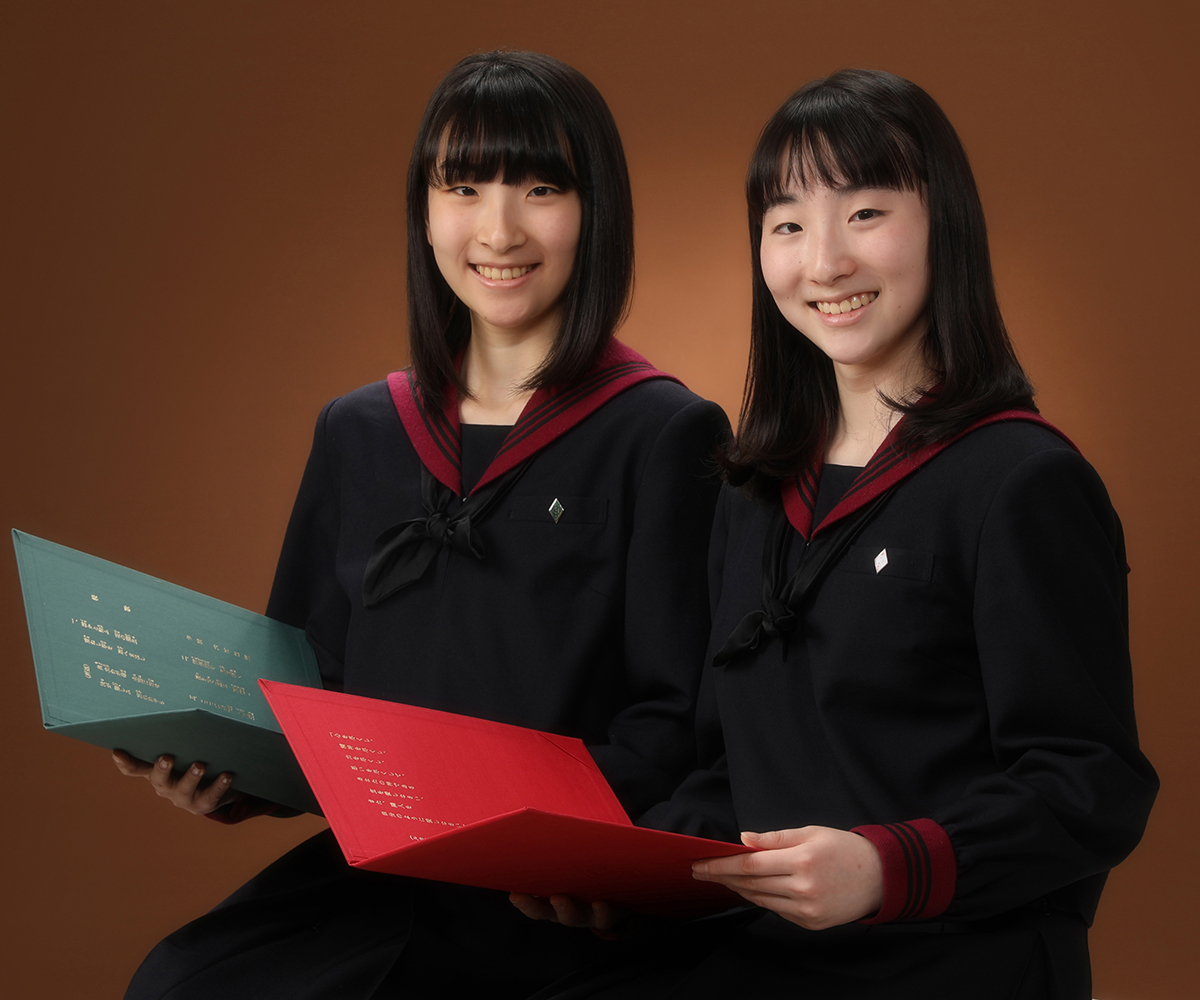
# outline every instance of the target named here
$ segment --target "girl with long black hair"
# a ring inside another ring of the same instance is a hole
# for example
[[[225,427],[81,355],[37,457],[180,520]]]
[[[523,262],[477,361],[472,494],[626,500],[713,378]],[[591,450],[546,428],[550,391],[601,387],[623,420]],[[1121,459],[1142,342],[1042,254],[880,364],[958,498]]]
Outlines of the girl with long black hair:
[[[1158,785],[1137,745],[1128,651],[1126,565],[1121,525],[1097,474],[1064,436],[1039,416],[997,306],[981,204],[963,146],[939,106],[915,84],[885,72],[846,70],[804,86],[767,122],[747,180],[753,271],[752,348],[741,426],[723,458],[729,484],[718,506],[709,564],[713,625],[703,706],[705,770],[697,771],[643,822],[683,832],[741,838],[758,852],[696,863],[695,877],[721,882],[758,907],[725,920],[738,928],[718,948],[695,932],[653,940],[611,994],[584,986],[567,995],[850,998],[1091,998],[1086,936],[1106,875],[1137,843]],[[560,920],[589,923],[594,914],[557,898]],[[538,900],[518,899],[531,916],[551,916]]]
[[[693,718],[706,619],[703,563],[717,489],[711,457],[729,429],[723,414],[612,337],[628,306],[633,266],[632,200],[620,138],[603,98],[580,73],[545,55],[505,51],[468,57],[450,71],[431,98],[415,142],[408,178],[408,290],[412,367],[335,400],[322,411],[270,598],[268,614],[305,630],[330,688],[581,737],[631,816],[665,797],[694,764]],[[351,870],[327,831],[293,850],[205,916],[162,941],[138,972],[127,997],[328,998],[525,995],[603,951],[607,942],[524,920],[502,894]],[[153,765],[124,758],[118,764],[185,809],[234,820],[274,807],[228,794],[227,775],[202,786],[203,764],[173,778],[169,757]]]

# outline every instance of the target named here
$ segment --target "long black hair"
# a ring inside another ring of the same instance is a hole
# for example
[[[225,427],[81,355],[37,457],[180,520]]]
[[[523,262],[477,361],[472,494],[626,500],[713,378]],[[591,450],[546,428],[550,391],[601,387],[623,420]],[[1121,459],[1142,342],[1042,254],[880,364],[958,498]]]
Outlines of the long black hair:
[[[411,356],[417,379],[425,393],[437,399],[446,383],[467,390],[454,363],[470,337],[470,316],[441,275],[427,239],[428,193],[431,183],[479,183],[498,179],[509,185],[537,179],[579,193],[582,205],[581,231],[572,274],[563,295],[561,328],[548,356],[526,385],[530,388],[575,382],[594,365],[627,312],[633,277],[632,197],[622,144],[613,117],[597,89],[577,70],[544,54],[517,51],[476,54],[461,60],[441,81],[429,101],[415,141],[407,182],[408,251],[407,278]]]
[[[915,83],[883,71],[848,69],[806,84],[786,101],[765,125],[748,170],[746,185],[752,255],[753,286],[750,360],[738,434],[721,459],[730,481],[761,492],[814,458],[839,420],[838,392],[831,360],[785,320],[763,278],[760,251],[764,213],[794,180],[801,186],[882,188],[920,192],[926,203],[930,219],[929,250],[930,291],[923,351],[939,387],[917,401],[885,400],[907,417],[899,444],[907,449],[950,437],[980,417],[1004,408],[1035,409],[1031,384],[1017,360],[997,303],[982,207],[966,153],[954,129],[936,102]]]

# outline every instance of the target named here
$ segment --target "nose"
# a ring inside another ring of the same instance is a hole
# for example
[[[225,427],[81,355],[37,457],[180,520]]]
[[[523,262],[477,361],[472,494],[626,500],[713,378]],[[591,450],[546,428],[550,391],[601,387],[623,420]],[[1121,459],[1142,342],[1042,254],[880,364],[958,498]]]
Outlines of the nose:
[[[831,285],[854,272],[856,265],[849,243],[840,227],[834,226],[818,226],[809,241],[809,266],[811,279],[818,284]]]
[[[485,194],[476,237],[476,241],[500,255],[524,244],[526,238],[522,227],[518,201],[519,191],[508,185],[490,185],[491,189]]]

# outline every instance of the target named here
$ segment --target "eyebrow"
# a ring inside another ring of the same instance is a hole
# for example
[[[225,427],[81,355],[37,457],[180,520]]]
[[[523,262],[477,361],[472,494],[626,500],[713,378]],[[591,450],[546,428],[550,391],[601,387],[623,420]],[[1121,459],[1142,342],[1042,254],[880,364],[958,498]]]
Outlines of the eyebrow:
[[[798,199],[795,195],[787,191],[781,191],[776,195],[766,200],[763,208],[764,214],[781,205],[789,205],[797,203]]]

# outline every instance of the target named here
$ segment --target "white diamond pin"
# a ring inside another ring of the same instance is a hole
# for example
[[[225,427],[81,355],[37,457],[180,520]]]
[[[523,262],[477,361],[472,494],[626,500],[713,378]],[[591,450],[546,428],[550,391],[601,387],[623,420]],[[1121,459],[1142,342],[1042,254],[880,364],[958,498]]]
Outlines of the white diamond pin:
[[[557,498],[555,498],[547,510],[556,524],[565,511],[565,509]]]
[[[888,558],[886,548],[884,548],[874,557],[874,566],[877,574],[881,572],[888,564]]]

